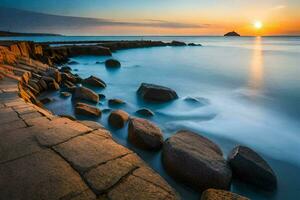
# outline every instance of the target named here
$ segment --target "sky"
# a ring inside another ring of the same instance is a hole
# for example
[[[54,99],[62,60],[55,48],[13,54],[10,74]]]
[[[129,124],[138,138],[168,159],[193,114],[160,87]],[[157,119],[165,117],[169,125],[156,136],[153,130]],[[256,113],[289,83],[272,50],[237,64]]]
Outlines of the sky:
[[[188,0],[0,0],[0,30],[4,30],[30,32],[39,32],[58,33],[68,35],[222,35],[227,32],[234,30],[238,32],[242,35],[300,35],[300,0]],[[264,25],[259,29],[252,24],[258,21]]]

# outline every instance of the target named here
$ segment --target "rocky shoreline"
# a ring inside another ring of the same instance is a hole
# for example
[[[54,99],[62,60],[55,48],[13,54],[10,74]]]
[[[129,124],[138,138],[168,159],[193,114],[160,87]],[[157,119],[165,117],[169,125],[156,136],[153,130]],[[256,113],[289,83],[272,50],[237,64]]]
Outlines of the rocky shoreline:
[[[36,195],[30,199],[38,199],[43,196],[47,199],[112,199],[180,199],[177,193],[155,172],[151,169],[133,152],[115,142],[110,133],[99,124],[90,121],[86,122],[75,121],[71,116],[57,117],[40,107],[52,100],[46,99],[38,100],[37,96],[44,91],[55,90],[61,90],[61,95],[67,98],[71,96],[76,103],[75,112],[80,115],[100,117],[102,111],[98,108],[85,102],[91,102],[98,103],[101,95],[84,86],[89,86],[105,88],[107,84],[99,78],[94,76],[84,79],[75,74],[71,73],[67,65],[71,56],[86,55],[111,56],[114,51],[124,49],[163,46],[187,46],[182,42],[175,41],[168,43],[153,41],[102,41],[72,42],[57,42],[60,46],[50,46],[55,43],[42,43],[5,41],[0,43],[0,67],[1,103],[0,117],[4,119],[7,111],[12,116],[18,116],[11,121],[1,122],[5,128],[1,132],[7,139],[9,146],[4,146],[4,155],[0,162],[0,179],[5,180],[0,183],[0,195],[12,199],[17,199],[32,193]],[[116,128],[123,128],[128,122],[128,140],[137,147],[145,150],[154,151],[162,150],[162,162],[168,174],[178,181],[190,186],[200,193],[204,192],[201,199],[248,199],[229,192],[232,176],[263,189],[275,191],[277,183],[276,176],[264,159],[248,147],[239,146],[232,150],[226,161],[219,146],[200,134],[187,131],[180,131],[164,141],[162,130],[147,119],[132,117],[122,110],[113,110],[109,117],[109,124]],[[162,86],[142,82],[136,93],[145,101],[163,102],[176,100],[178,96],[173,89]],[[34,172],[43,173],[52,169],[54,173],[46,173],[44,178],[57,180],[53,182],[46,181],[38,193],[36,184],[40,181],[38,177],[32,179]],[[108,59],[105,64],[109,68],[121,67],[121,63],[112,59]],[[31,110],[31,117],[25,118],[19,112],[19,107]],[[146,116],[155,114],[150,110],[143,108],[136,112]],[[12,79],[17,81],[13,83],[13,90],[7,90],[5,83]],[[62,181],[67,173],[76,181],[74,185],[67,181]],[[122,100],[112,99],[108,103],[115,104],[122,104]],[[20,174],[14,173],[19,164],[24,167]],[[35,166],[36,170],[28,169],[27,164]],[[40,157],[50,157],[49,161],[42,161]],[[27,133],[18,138],[21,131]],[[33,150],[25,148],[33,145]],[[197,44],[187,44],[192,47]],[[48,166],[50,160],[53,165]],[[22,125],[13,125],[17,122]],[[18,149],[17,153],[11,153]],[[57,168],[63,168],[66,172]],[[20,181],[20,177],[26,181]]]

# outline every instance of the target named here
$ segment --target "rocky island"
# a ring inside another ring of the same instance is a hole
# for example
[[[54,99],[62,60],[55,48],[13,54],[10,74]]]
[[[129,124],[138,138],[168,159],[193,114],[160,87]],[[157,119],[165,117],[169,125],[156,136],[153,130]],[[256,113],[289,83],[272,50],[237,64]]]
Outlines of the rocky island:
[[[241,35],[234,31],[230,32],[229,32],[224,35],[225,36],[237,36],[237,37],[241,36]]]
[[[1,153],[0,158],[0,196],[5,199],[64,199],[68,200],[103,199],[117,200],[128,199],[169,199],[180,199],[179,194],[156,172],[152,169],[134,152],[119,144],[113,139],[113,135],[103,126],[93,121],[81,121],[69,116],[57,116],[51,113],[43,107],[43,102],[37,96],[43,92],[51,90],[60,91],[61,96],[66,98],[71,97],[75,103],[75,110],[78,114],[96,117],[101,117],[102,110],[85,102],[92,102],[97,103],[104,96],[96,93],[87,86],[106,88],[107,84],[98,77],[92,75],[85,79],[73,74],[65,64],[69,62],[70,57],[84,55],[111,56],[115,51],[122,49],[154,47],[159,46],[187,46],[182,42],[175,41],[168,43],[157,41],[89,41],[84,45],[80,42],[60,42],[61,46],[50,46],[54,43],[43,43],[6,41],[0,43],[0,138]],[[181,130],[165,140],[163,136],[163,131],[148,119],[132,117],[124,111],[118,109],[110,112],[109,124],[118,129],[122,128],[128,123],[128,139],[135,147],[150,151],[162,151],[162,163],[168,174],[176,180],[192,188],[200,194],[203,193],[201,200],[228,199],[248,199],[228,191],[233,177],[266,190],[275,190],[277,183],[276,175],[266,161],[252,149],[242,146],[235,147],[226,160],[219,145],[198,133]],[[142,83],[136,92],[142,100],[160,103],[168,101],[176,101],[178,94],[173,89],[151,83]],[[106,67],[122,67],[121,63],[115,59],[106,62]],[[143,107],[137,113],[150,116],[155,114]],[[125,104],[121,99],[109,99],[109,103],[115,105]]]

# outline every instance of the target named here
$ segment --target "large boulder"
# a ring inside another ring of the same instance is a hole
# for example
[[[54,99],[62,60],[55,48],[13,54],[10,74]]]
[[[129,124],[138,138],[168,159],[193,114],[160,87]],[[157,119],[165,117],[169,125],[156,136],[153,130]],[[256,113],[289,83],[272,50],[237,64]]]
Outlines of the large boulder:
[[[213,189],[209,189],[205,191],[204,191],[201,196],[201,200],[250,200],[247,198],[242,196],[228,191],[222,190]]]
[[[111,68],[117,68],[121,67],[121,64],[118,60],[114,59],[109,59],[105,61],[105,66]]]
[[[113,111],[109,116],[108,120],[109,124],[115,128],[123,128],[127,122],[129,118],[129,114],[124,111],[120,110],[115,110],[117,111]]]
[[[253,150],[247,147],[243,146],[236,146],[231,152],[228,157],[228,161],[232,169],[234,176],[246,182],[254,185],[260,188],[268,190],[272,190],[276,189],[277,185],[277,181],[275,173],[273,171],[266,161],[258,154]]]
[[[225,159],[223,158],[221,149],[214,143],[208,139],[195,133],[187,131],[180,131],[166,140],[163,146],[162,157],[163,166],[170,175],[176,179],[192,187],[201,192],[209,188],[222,189],[229,189],[232,176],[231,170]]]
[[[147,150],[157,150],[161,148],[163,143],[163,134],[159,127],[158,127],[149,121],[145,119],[139,118],[132,118],[129,120],[128,133],[128,138],[131,143],[140,148]]]
[[[170,88],[158,85],[145,83],[142,83],[139,88],[137,92],[142,98],[146,100],[160,102],[164,102],[176,99],[178,96],[176,92]]]
[[[91,76],[87,78],[82,81],[83,84],[89,85],[91,86],[104,88],[106,87],[106,83],[102,80],[100,78],[93,76]]]
[[[98,103],[99,99],[99,98],[98,94],[89,89],[85,87],[76,87],[74,90],[72,97],[73,100],[85,100],[93,102]]]
[[[95,117],[100,117],[101,115],[101,111],[97,107],[93,106],[83,103],[77,103],[75,109],[75,113],[79,115],[85,115]]]

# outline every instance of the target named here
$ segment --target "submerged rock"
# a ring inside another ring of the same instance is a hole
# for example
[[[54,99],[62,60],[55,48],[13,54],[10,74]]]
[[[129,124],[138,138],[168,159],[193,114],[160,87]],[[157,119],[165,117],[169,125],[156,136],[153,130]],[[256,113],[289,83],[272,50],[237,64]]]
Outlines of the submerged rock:
[[[71,93],[67,92],[61,92],[60,95],[62,97],[68,97],[72,95]]]
[[[62,72],[66,72],[67,73],[71,71],[72,69],[68,66],[64,66],[62,67],[61,67],[60,71]]]
[[[99,98],[98,94],[89,89],[85,87],[76,87],[74,90],[72,97],[73,100],[85,100],[93,102],[98,103],[99,99]]]
[[[100,100],[103,99],[105,99],[107,97],[103,94],[98,94]]]
[[[163,143],[163,134],[159,127],[158,127],[151,122],[145,119],[139,118],[133,118],[129,120],[128,133],[128,138],[131,143],[140,148],[147,150],[157,150],[161,148]]]
[[[87,78],[82,81],[83,84],[91,85],[91,86],[104,88],[106,87],[106,83],[102,80],[100,78],[93,76],[91,76]]]
[[[236,146],[231,152],[228,157],[228,161],[232,169],[234,176],[241,180],[254,185],[260,188],[268,190],[275,190],[277,186],[277,182],[276,175],[268,164],[261,156],[251,149],[247,147],[243,146]]]
[[[68,62],[69,65],[73,65],[80,64],[76,61],[72,61]]]
[[[129,114],[126,112],[122,110],[115,110],[117,111],[113,111],[109,116],[108,120],[109,124],[115,128],[123,128],[127,122],[129,118]]]
[[[45,98],[41,99],[40,98],[40,102],[43,104],[47,104],[53,101],[54,100],[48,97]]]
[[[201,44],[189,43],[188,46],[203,46]]]
[[[145,83],[142,83],[139,88],[137,92],[144,100],[154,101],[159,102],[164,102],[176,99],[178,98],[178,96],[176,92],[170,88],[158,85]]]
[[[242,196],[228,191],[222,190],[212,189],[208,189],[203,192],[201,196],[201,200],[251,200],[247,198]]]
[[[148,117],[154,116],[154,114],[151,110],[146,108],[143,108],[138,110],[137,109],[136,113],[143,116]]]
[[[108,67],[113,68],[117,68],[121,67],[121,64],[118,60],[114,59],[109,59],[105,61],[105,66]]]
[[[85,115],[89,116],[100,117],[101,115],[101,111],[97,107],[93,106],[83,103],[77,103],[75,109],[75,113],[81,115]]]
[[[108,105],[111,106],[117,106],[125,104],[125,102],[123,100],[119,99],[109,99],[108,101]]]
[[[231,181],[232,173],[230,168],[225,159],[223,158],[221,149],[214,143],[208,139],[195,133],[187,131],[180,131],[166,140],[163,146],[162,157],[163,166],[169,174],[177,180],[182,182],[192,187],[201,192],[209,188],[224,189],[229,189]]]
[[[178,41],[172,41],[171,44],[171,46],[186,46],[186,43]]]

